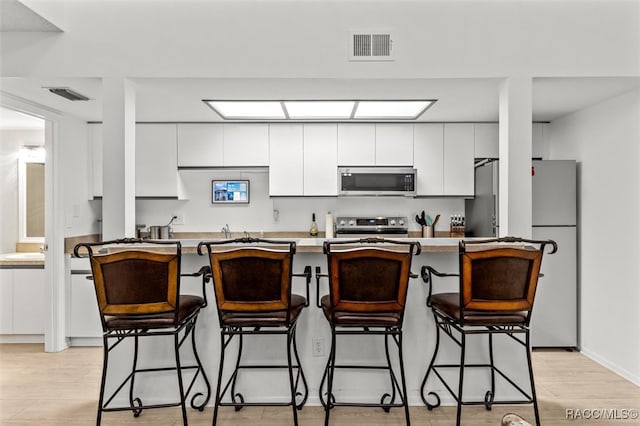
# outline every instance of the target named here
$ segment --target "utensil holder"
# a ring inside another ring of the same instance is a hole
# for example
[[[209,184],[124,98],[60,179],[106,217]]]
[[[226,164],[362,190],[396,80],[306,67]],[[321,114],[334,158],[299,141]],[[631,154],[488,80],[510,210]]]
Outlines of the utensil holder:
[[[422,237],[425,238],[433,238],[434,236],[434,231],[433,226],[422,226]]]

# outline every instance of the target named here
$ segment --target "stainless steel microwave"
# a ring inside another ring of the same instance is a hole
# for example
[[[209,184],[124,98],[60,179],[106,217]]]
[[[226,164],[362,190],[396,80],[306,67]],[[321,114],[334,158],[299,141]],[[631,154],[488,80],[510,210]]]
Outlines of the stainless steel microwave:
[[[387,196],[391,195],[416,196],[416,169],[405,167],[340,167],[338,171],[339,195],[344,196],[360,195],[361,196]]]

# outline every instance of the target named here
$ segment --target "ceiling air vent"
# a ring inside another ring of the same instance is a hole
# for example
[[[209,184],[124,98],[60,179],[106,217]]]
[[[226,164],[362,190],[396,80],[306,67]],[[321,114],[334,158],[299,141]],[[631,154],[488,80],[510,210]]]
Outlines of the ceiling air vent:
[[[394,61],[392,46],[393,42],[389,33],[377,32],[350,32],[349,61]]]
[[[68,88],[64,87],[44,87],[52,93],[65,98],[72,101],[88,101],[89,98]]]

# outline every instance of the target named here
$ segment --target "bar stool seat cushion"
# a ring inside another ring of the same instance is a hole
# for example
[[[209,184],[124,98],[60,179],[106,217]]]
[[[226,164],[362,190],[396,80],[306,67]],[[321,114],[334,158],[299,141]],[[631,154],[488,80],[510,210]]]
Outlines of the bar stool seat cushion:
[[[518,311],[510,312],[476,311],[464,310],[464,323],[468,325],[476,325],[480,326],[487,325],[523,325],[526,323],[527,313]],[[432,295],[431,300],[431,304],[434,308],[453,319],[457,321],[461,321],[460,314],[460,293],[441,293]]]
[[[226,311],[221,313],[221,321],[225,326],[242,327],[269,327],[286,326],[287,312],[286,311],[252,312],[234,312]],[[306,303],[306,298],[300,295],[292,294],[290,306],[290,322],[294,323],[300,314]]]
[[[175,317],[173,312],[156,314],[146,315],[128,315],[106,316],[105,321],[108,330],[125,329],[155,329],[175,326]],[[204,303],[203,297],[192,295],[180,295],[179,300],[178,325],[200,309]]]
[[[335,311],[335,315],[332,312],[331,304],[329,295],[326,295],[321,298],[321,304],[323,312],[326,318],[330,323],[333,322],[333,314],[335,316],[335,325],[346,326],[395,326],[400,324],[401,318],[400,312],[363,312],[341,311]]]

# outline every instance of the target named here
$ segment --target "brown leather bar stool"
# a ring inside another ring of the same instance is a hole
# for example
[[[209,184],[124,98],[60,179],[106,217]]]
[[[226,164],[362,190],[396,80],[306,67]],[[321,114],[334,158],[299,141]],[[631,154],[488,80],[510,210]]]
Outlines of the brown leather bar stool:
[[[198,246],[198,254],[202,255],[205,248],[210,259],[220,326],[220,362],[214,407],[213,426],[217,423],[218,410],[220,406],[233,406],[237,411],[246,406],[292,406],[293,423],[298,425],[297,410],[302,409],[308,396],[308,388],[296,346],[296,325],[303,308],[308,305],[309,284],[311,280],[311,267],[307,266],[302,274],[292,273],[296,244],[292,241],[277,241],[247,237],[242,239],[202,242]],[[275,369],[287,368],[289,377],[290,396],[287,402],[246,402],[242,393],[236,392],[236,383],[241,369]],[[287,364],[242,364],[243,337],[247,335],[278,335],[286,337]],[[236,335],[238,339],[238,352],[234,369],[226,384],[222,387],[226,349]],[[306,278],[307,297],[291,293],[293,276]],[[230,389],[231,403],[222,401]],[[302,392],[297,391],[300,384],[303,388]],[[293,363],[292,352],[295,359]]]
[[[457,402],[456,424],[461,425],[461,405],[484,405],[489,411],[493,404],[533,404],[536,424],[540,423],[531,359],[529,325],[545,245],[553,246],[549,254],[557,252],[557,244],[551,240],[532,240],[513,237],[506,237],[477,241],[461,241],[459,245],[459,273],[442,273],[429,266],[424,266],[421,271],[423,280],[430,285],[426,305],[431,308],[437,328],[436,345],[434,353],[421,386],[421,397],[429,410],[440,406],[440,396],[435,392],[429,392],[425,397],[425,389],[429,375],[433,372]],[[494,364],[493,341],[494,334],[503,334],[525,348],[531,393],[525,391]],[[463,381],[465,368],[488,368],[490,372],[490,389],[486,393],[483,401],[463,401]],[[488,335],[489,351],[489,364],[466,363],[465,358],[467,335]],[[461,348],[460,363],[435,364],[442,332]],[[496,373],[523,395],[524,400],[495,400]],[[432,294],[433,275],[440,277],[455,277],[459,282],[459,292]],[[454,391],[441,374],[440,369],[459,368],[458,390]],[[432,403],[428,401],[429,397],[436,400]]]
[[[82,243],[75,246],[73,254],[77,257],[89,256],[103,331],[104,357],[96,424],[100,425],[103,412],[131,410],[136,418],[146,409],[181,406],[183,425],[188,425],[186,409],[186,399],[192,390],[197,378],[201,375],[206,387],[206,394],[199,392],[193,395],[190,403],[192,408],[202,411],[210,398],[210,386],[196,349],[195,330],[196,320],[201,309],[207,306],[204,285],[208,279],[206,267],[189,276],[202,276],[203,297],[180,294],[181,244],[176,241],[158,241],[134,239],[121,239],[109,241],[92,243]],[[176,370],[180,401],[163,404],[144,405],[139,397],[135,397],[135,378],[141,373],[149,373]],[[173,337],[175,357],[175,367],[150,368],[139,368],[138,363],[139,337],[166,338],[167,335]],[[131,372],[105,401],[105,387],[110,353],[126,339],[134,339],[134,352]],[[194,365],[182,365],[180,359],[180,348],[189,335],[195,360]],[[128,383],[129,406],[110,407],[113,400]],[[196,370],[185,392],[183,382],[183,370]],[[196,406],[195,399],[202,396],[202,402]]]
[[[331,328],[332,337],[330,353],[320,386],[320,400],[325,409],[325,425],[329,424],[330,409],[339,406],[379,407],[388,412],[393,407],[404,407],[406,424],[410,424],[402,349],[402,329],[412,257],[420,253],[421,247],[418,242],[405,242],[376,238],[355,240],[326,241],[323,246],[328,262],[329,294],[319,299],[319,304]],[[391,392],[383,394],[379,403],[365,403],[337,402],[333,392],[334,374],[336,369],[362,369],[387,370],[390,376]],[[371,335],[384,336],[386,365],[336,365],[336,350],[337,336],[353,336],[356,335]],[[394,371],[390,357],[389,344],[390,339],[397,345],[400,375],[400,384]],[[323,394],[325,381],[327,382],[325,399]],[[317,273],[318,284],[321,275]],[[396,403],[396,395],[401,401]]]

